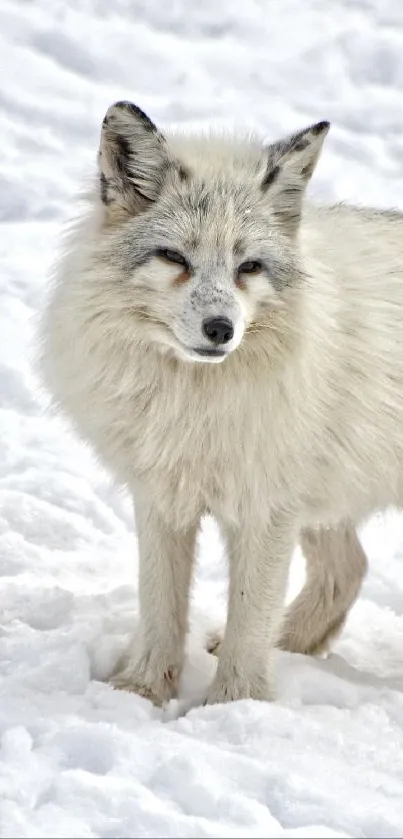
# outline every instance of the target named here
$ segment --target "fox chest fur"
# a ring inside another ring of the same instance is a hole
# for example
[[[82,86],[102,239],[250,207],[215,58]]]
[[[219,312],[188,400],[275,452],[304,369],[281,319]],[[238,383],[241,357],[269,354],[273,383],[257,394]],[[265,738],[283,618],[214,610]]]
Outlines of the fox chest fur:
[[[290,445],[290,432],[296,421],[292,414],[279,414],[277,401],[281,398],[281,389],[270,387],[269,371],[259,369],[241,372],[230,363],[216,368],[192,365],[182,366],[140,346],[127,351],[125,356],[113,348],[105,355],[97,347],[91,353],[91,378],[84,376],[85,366],[77,364],[70,392],[64,385],[62,397],[68,413],[73,416],[80,434],[91,437],[97,454],[107,463],[116,477],[132,488],[139,482],[147,488],[164,517],[180,528],[209,511],[231,524],[250,515],[266,518],[269,510],[291,501],[288,477],[292,472],[296,489],[303,459],[298,453],[301,449]]]

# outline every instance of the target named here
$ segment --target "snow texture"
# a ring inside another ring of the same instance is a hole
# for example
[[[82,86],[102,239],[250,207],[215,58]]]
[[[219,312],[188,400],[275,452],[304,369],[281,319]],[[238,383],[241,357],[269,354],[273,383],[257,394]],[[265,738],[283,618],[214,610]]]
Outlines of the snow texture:
[[[40,310],[61,227],[81,178],[94,163],[101,120],[110,102],[132,98],[160,124],[203,127],[209,124],[250,127],[270,139],[326,117],[333,125],[310,192],[320,198],[403,207],[403,4],[395,0],[173,0],[76,0],[0,0],[0,117],[1,139],[0,178],[0,421],[1,427],[0,482],[0,836],[5,837],[332,837],[403,837],[403,541],[401,516],[391,513],[368,524],[361,535],[372,562],[363,592],[333,653],[325,660],[278,654],[279,699],[271,705],[246,701],[227,706],[201,707],[216,661],[203,650],[204,634],[225,616],[226,572],[223,551],[214,525],[208,521],[201,535],[189,651],[179,699],[160,711],[139,697],[112,690],[106,681],[133,628],[137,612],[136,544],[130,503],[63,423],[47,413],[31,364],[36,313]],[[296,555],[290,584],[295,594],[304,573],[301,557]]]

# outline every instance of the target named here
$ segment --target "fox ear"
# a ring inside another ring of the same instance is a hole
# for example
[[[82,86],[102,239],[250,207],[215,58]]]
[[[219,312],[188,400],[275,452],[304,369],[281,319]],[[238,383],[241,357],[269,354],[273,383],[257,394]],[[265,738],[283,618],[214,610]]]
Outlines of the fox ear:
[[[132,214],[139,212],[147,207],[150,202],[157,200],[164,182],[168,161],[168,156],[165,140],[154,124],[141,109],[129,102],[121,101],[111,106],[108,110],[102,124],[99,158],[100,180],[100,192],[102,201],[108,208],[119,209]]]
[[[268,147],[267,168],[261,184],[262,191],[269,192],[276,213],[283,221],[290,233],[295,232],[300,218],[303,194],[314,170],[320,154],[323,142],[330,128],[330,122],[322,121],[303,130]]]

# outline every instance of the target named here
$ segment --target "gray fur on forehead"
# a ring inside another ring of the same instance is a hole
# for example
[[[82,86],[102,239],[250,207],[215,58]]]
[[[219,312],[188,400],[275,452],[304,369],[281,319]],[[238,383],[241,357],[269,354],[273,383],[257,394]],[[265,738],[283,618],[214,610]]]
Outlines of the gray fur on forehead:
[[[251,214],[256,213],[255,218],[267,216],[267,202],[261,192],[260,186],[261,180],[254,172],[252,177],[234,177],[224,171],[217,171],[209,177],[208,174],[188,168],[188,176],[186,181],[180,182],[176,179],[167,178],[158,202],[160,211],[170,213],[174,225],[176,220],[172,216],[173,209],[175,214],[186,215],[194,221],[200,223],[218,218],[236,223],[240,220],[246,221]]]
[[[258,192],[256,197],[246,189],[215,189],[201,183],[193,185],[190,181],[188,190],[174,196],[167,191],[150,214],[150,226],[166,238],[168,232],[173,241],[184,247],[187,251],[195,249],[201,244],[209,243],[214,247],[234,248],[236,240],[243,243],[243,249],[247,248],[248,240],[253,239],[260,233],[260,237],[268,238],[268,220]]]

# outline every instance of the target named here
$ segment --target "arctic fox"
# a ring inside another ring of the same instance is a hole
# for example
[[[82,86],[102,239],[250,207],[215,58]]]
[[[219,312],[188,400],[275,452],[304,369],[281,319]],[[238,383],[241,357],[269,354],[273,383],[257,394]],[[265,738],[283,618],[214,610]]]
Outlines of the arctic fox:
[[[367,564],[354,528],[371,513],[403,502],[403,217],[398,213],[343,206],[314,206],[305,201],[304,195],[330,124],[322,121],[271,145],[249,137],[163,135],[139,107],[121,101],[110,108],[102,124],[98,177],[86,196],[86,209],[68,240],[43,323],[43,371],[56,402],[118,481],[126,485],[133,496],[139,543],[140,634],[114,684],[161,703],[175,695],[183,659],[195,541],[202,515],[213,514],[227,542],[230,575],[228,617],[216,674],[206,699],[211,703],[250,697],[263,700],[273,697],[273,647],[309,652],[320,649],[340,628],[360,586]],[[284,616],[285,590],[293,548],[300,539],[308,562],[308,584]]]

